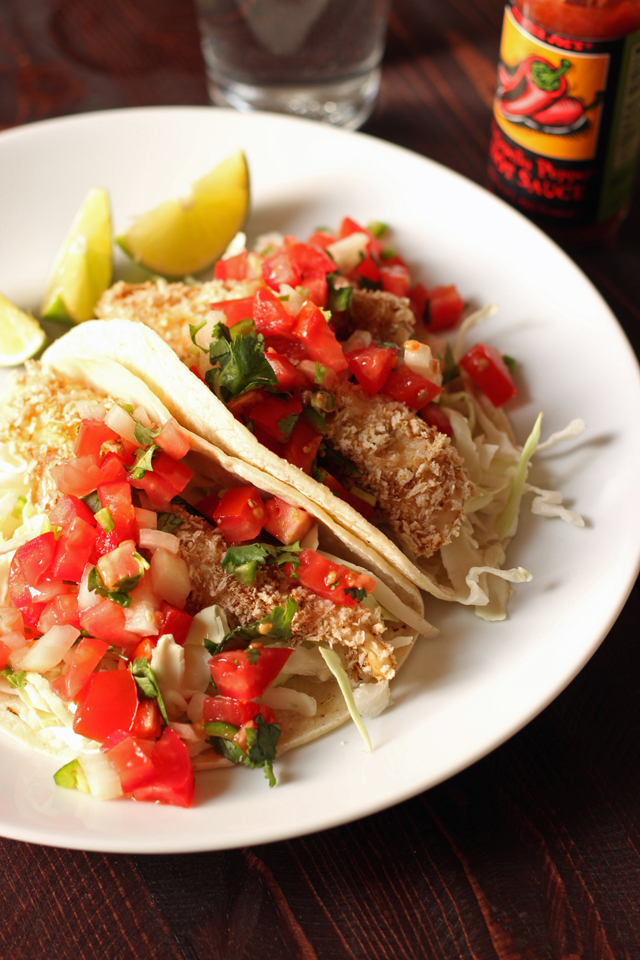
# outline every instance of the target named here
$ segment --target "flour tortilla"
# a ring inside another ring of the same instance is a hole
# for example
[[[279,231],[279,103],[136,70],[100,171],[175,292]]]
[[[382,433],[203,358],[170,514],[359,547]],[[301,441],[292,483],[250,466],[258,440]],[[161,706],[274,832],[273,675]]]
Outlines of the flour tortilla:
[[[50,346],[43,356],[43,361],[55,367],[59,359],[74,357],[104,357],[117,361],[147,384],[178,422],[225,453],[249,463],[282,482],[287,492],[282,498],[294,503],[292,490],[324,513],[331,516],[341,529],[367,547],[375,557],[384,558],[386,568],[438,598],[450,601],[460,599],[451,586],[438,582],[435,576],[415,565],[395,543],[369,522],[357,511],[307,474],[266,448],[233,415],[199,378],[195,377],[160,336],[143,324],[126,320],[111,319],[91,321],[78,325]]]
[[[403,635],[412,636],[412,642],[395,652],[398,667],[405,661],[419,633],[433,635],[438,632],[423,619],[422,598],[413,583],[403,577],[374,549],[338,524],[331,515],[298,491],[249,463],[230,455],[186,429],[191,448],[188,460],[198,479],[205,486],[212,481],[224,487],[241,482],[255,485],[265,496],[277,496],[310,512],[318,521],[321,546],[340,555],[344,561],[364,566],[401,600],[410,610],[413,628],[403,629]],[[67,352],[67,347],[73,349],[73,342],[66,337],[57,342],[55,351],[49,350],[43,364],[63,379],[79,382],[113,399],[143,407],[154,422],[164,423],[172,414],[159,397],[140,379],[114,360],[104,356],[83,356]],[[289,711],[276,711],[282,732],[278,746],[278,754],[308,742],[341,725],[349,719],[349,712],[335,680],[317,683],[306,677],[294,677],[291,686],[316,698],[319,709],[315,717],[304,717]],[[19,695],[0,690],[0,730],[29,748],[64,763],[78,755],[78,750],[67,745],[56,733],[56,727],[41,728],[33,711],[25,705]],[[209,750],[193,760],[194,769],[209,769],[229,763]]]

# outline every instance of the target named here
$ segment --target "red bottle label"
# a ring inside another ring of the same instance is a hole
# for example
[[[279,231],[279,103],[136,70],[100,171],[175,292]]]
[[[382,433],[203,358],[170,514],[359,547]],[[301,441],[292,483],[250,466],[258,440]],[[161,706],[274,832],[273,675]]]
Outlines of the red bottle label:
[[[640,136],[640,32],[619,40],[600,41],[571,38],[545,29],[527,19],[511,2],[505,10],[490,149],[489,177],[494,190],[514,205],[545,225],[579,226],[601,221],[617,213],[626,204],[632,188]]]

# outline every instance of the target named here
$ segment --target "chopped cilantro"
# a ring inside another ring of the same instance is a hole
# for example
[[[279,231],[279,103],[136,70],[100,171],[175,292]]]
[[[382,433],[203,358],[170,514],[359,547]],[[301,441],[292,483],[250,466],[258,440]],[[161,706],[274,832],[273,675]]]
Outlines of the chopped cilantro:
[[[143,700],[151,700],[156,699],[159,710],[166,724],[170,723],[169,722],[162,696],[154,672],[151,667],[149,661],[145,658],[136,658],[130,666],[131,672],[136,682],[139,698]]]
[[[324,413],[318,411],[311,406],[305,406],[303,409],[303,416],[318,433],[325,434],[328,428],[327,427]]]
[[[95,514],[102,509],[102,505],[97,491],[94,491],[81,498],[82,500],[92,511]]]
[[[119,406],[128,413],[133,417],[133,413],[134,409],[132,405],[127,403],[121,402],[117,404]]]
[[[148,427],[140,421],[136,421],[136,425],[134,431],[134,436],[140,447],[148,448],[152,443],[153,439],[159,435],[161,428],[157,428],[155,429]]]
[[[208,741],[217,753],[225,757],[235,764],[243,764],[253,768],[262,768],[270,786],[274,786],[276,782],[273,772],[273,761],[275,760],[277,743],[281,732],[278,724],[270,724],[265,721],[263,716],[259,713],[255,718],[256,727],[246,727],[247,749],[245,753],[235,741],[222,736],[212,736]]]
[[[210,361],[213,367],[205,373],[205,381],[219,399],[225,402],[250,390],[278,385],[276,374],[264,355],[264,336],[249,334],[232,339],[228,328],[219,323],[214,327],[210,350]]]
[[[451,348],[447,343],[444,360],[443,385],[445,385],[460,375],[459,369],[455,362]]]
[[[193,344],[200,350],[205,354],[208,350],[199,345],[196,340],[196,336],[200,329],[202,329],[206,324],[206,320],[204,320],[199,324],[189,324],[190,336]]]
[[[115,589],[108,590],[96,565],[91,569],[88,579],[88,589],[124,608],[129,608],[132,602],[131,591],[139,584],[145,569],[149,569],[149,564],[138,552],[132,555],[139,561],[140,573],[136,576],[123,578],[114,585]]]
[[[288,640],[291,636],[290,624],[298,608],[298,603],[292,597],[288,597],[284,607],[277,606],[265,617],[246,627],[237,627],[233,630],[217,645],[205,640],[205,644],[210,652],[219,653],[230,641],[248,643],[257,640],[270,643],[283,640]],[[213,647],[218,648],[213,651]]]
[[[314,383],[320,386],[323,382],[327,372],[327,368],[320,364],[318,360],[315,363],[315,368]]]
[[[317,461],[315,461],[313,468],[313,476],[316,481],[323,484],[325,478],[328,476],[328,472],[322,469],[317,466]]]
[[[365,599],[367,592],[363,588],[349,587],[350,588],[344,587],[344,593],[348,595],[353,599],[359,602]]]
[[[213,736],[206,741],[211,744],[215,752],[229,760],[235,764],[244,764],[246,759],[245,754],[235,742],[225,737]]]
[[[366,229],[376,238],[380,238],[382,236],[386,233],[388,229],[388,225],[383,222],[377,221],[373,221],[368,224]]]
[[[395,256],[395,252],[393,248],[384,248],[380,253],[380,258],[383,260],[387,260],[391,259]]]
[[[250,334],[255,335],[256,333],[255,323],[252,317],[247,317],[234,324],[229,328],[231,336],[231,340],[233,341],[240,337]]]
[[[25,686],[26,671],[15,671],[9,667],[6,667],[0,671],[0,676],[4,677],[12,688],[17,689]]]
[[[258,567],[268,562],[275,562],[279,565],[285,563],[290,562],[297,566],[299,565],[298,555],[301,549],[299,542],[284,546],[275,546],[268,544],[258,543],[229,548],[221,561],[221,565],[227,574],[236,576],[239,581],[245,585],[251,585],[257,572]]]
[[[369,291],[373,291],[382,289],[381,282],[377,281],[373,281],[363,276],[359,276],[358,283],[360,288]]]
[[[134,463],[130,470],[130,476],[134,479],[142,479],[147,471],[153,471],[152,459],[155,452],[160,449],[157,445],[152,444],[146,449],[140,448],[136,453]]]
[[[169,533],[173,533],[183,522],[183,520],[175,514],[166,512],[158,514],[157,519],[157,529]]]
[[[246,652],[247,652],[247,658],[251,666],[255,666],[259,660],[260,654],[260,650],[257,648],[248,648]]]
[[[319,449],[319,456],[323,458],[327,466],[332,466],[349,475],[361,475],[362,471],[351,461],[346,458],[338,451],[331,446],[327,441],[323,441]]]
[[[282,442],[285,443],[289,438],[299,418],[299,414],[292,413],[278,421],[278,428],[282,435]]]
[[[502,359],[509,371],[512,376],[514,372],[517,362],[516,360],[508,355],[502,355]]]
[[[393,349],[399,352],[402,348],[396,343],[392,341],[380,341],[374,345],[379,348],[389,349]]]
[[[352,298],[353,294],[353,286],[349,285],[339,286],[335,285],[337,274],[332,273],[327,275],[328,291],[328,308],[333,312],[338,312],[351,311]]]

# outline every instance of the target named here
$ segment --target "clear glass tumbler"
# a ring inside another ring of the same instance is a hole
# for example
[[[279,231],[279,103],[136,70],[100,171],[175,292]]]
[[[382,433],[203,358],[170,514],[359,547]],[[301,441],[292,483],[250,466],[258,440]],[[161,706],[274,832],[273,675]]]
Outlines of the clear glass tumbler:
[[[390,0],[196,0],[203,53],[207,70],[210,97],[214,103],[244,111],[263,110],[296,115],[354,129],[363,124],[374,108],[380,81],[380,63],[383,53]]]

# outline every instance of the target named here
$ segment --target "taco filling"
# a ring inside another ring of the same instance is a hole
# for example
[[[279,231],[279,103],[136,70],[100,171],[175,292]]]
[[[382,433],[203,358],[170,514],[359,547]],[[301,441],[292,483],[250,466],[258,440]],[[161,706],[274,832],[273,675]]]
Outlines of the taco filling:
[[[319,538],[331,533],[331,522],[281,498],[276,481],[229,457],[180,428],[153,394],[121,368],[104,360],[103,377],[121,389],[106,396],[87,380],[71,380],[31,362],[5,404],[0,436],[2,467],[0,570],[0,727],[39,750],[68,760],[55,776],[57,784],[85,789],[100,799],[122,796],[187,806],[192,802],[195,770],[230,762],[263,769],[272,785],[275,754],[310,739],[361,713],[373,717],[389,703],[389,683],[420,631],[430,632],[412,587],[389,581],[374,562],[373,576],[358,564],[319,549]]]

